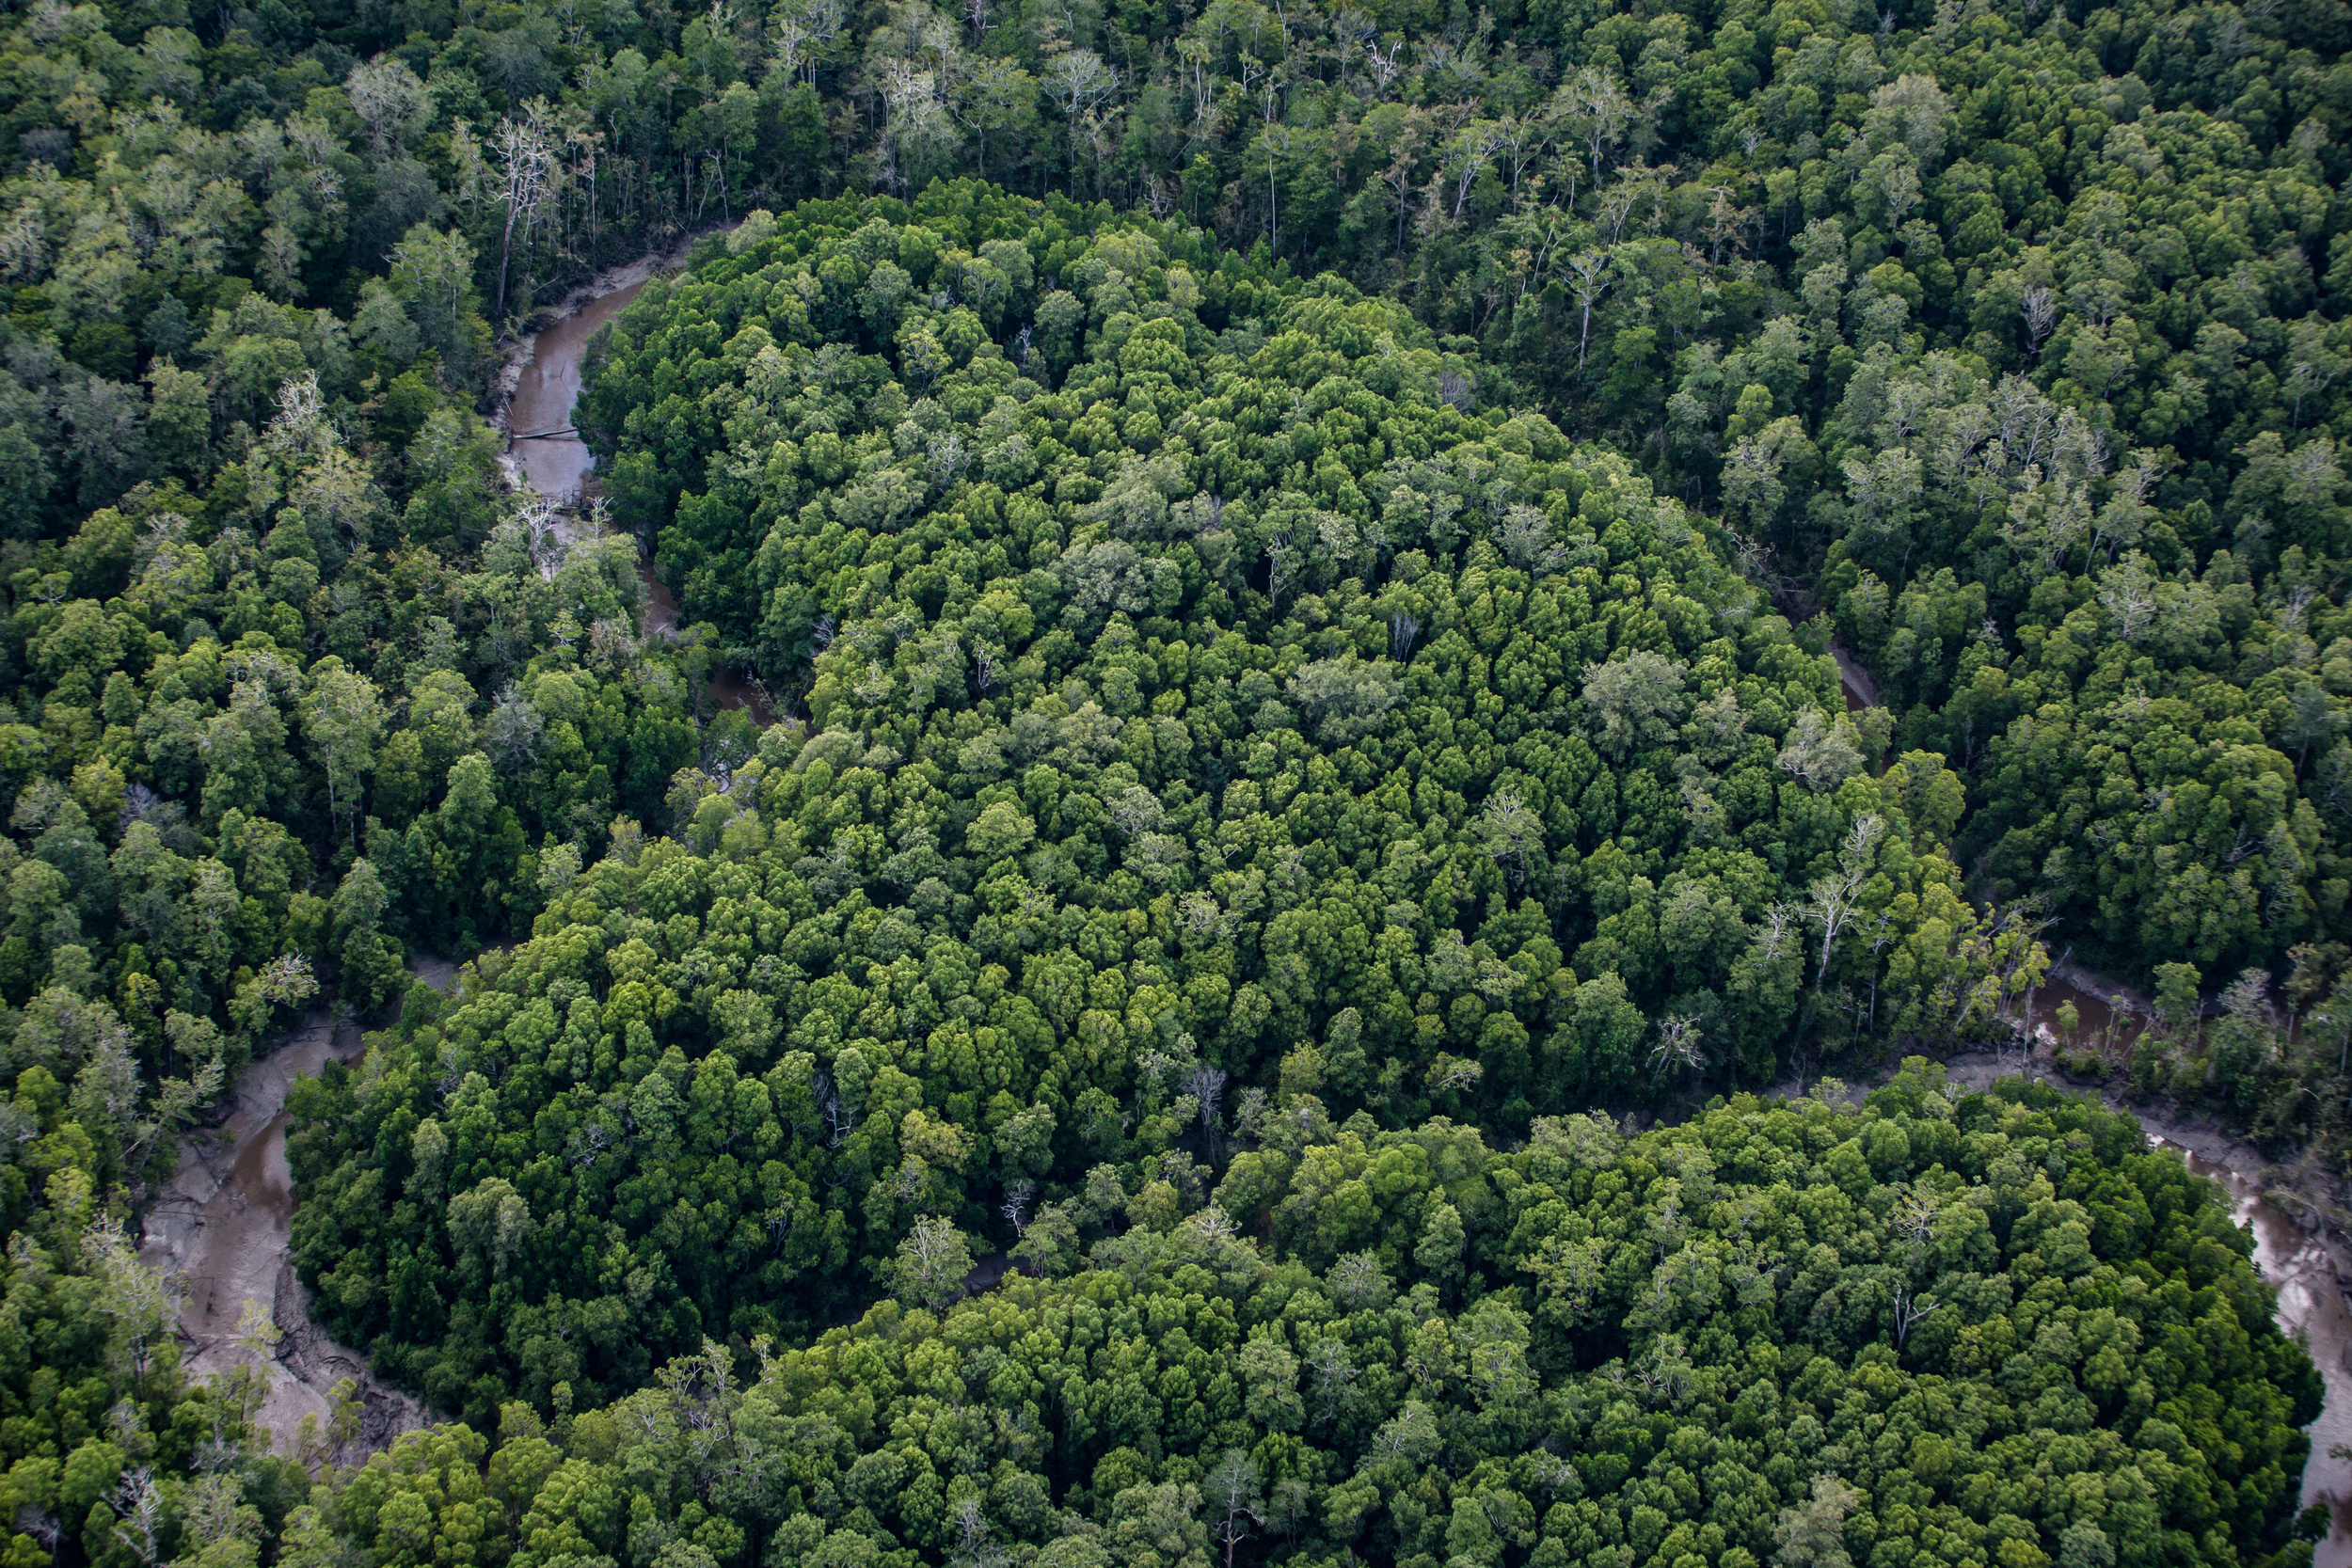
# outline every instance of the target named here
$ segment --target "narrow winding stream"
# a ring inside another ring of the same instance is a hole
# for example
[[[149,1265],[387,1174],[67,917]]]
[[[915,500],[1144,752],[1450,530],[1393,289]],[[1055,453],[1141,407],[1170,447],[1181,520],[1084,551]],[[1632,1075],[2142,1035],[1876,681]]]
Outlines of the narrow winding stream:
[[[200,1377],[247,1364],[262,1367],[269,1386],[257,1418],[283,1452],[294,1452],[305,1417],[328,1425],[332,1389],[344,1378],[356,1380],[363,1399],[362,1445],[373,1449],[428,1418],[417,1402],[374,1381],[360,1354],[336,1343],[310,1322],[307,1290],[296,1276],[290,1244],[295,1196],[286,1151],[287,1094],[297,1078],[318,1074],[330,1060],[355,1065],[364,1052],[357,1024],[321,1008],[305,1020],[275,1052],[240,1073],[223,1121],[195,1130],[180,1141],[178,1168],[146,1217],[140,1257],[184,1283],[186,1293],[178,1324],[188,1371]],[[577,506],[594,466],[594,456],[570,427],[588,339],[636,296],[650,273],[674,259],[649,259],[613,279],[615,286],[539,332],[514,375],[508,427],[516,434],[510,471],[561,505]],[[676,603],[644,560],[638,568],[647,592],[641,633],[651,638],[675,635]],[[748,707],[762,723],[770,721],[764,690],[729,671],[712,678],[707,692],[722,707]],[[248,1303],[264,1310],[282,1336],[273,1354],[245,1341],[238,1329]],[[419,959],[419,975],[446,990],[454,967],[443,960]]]
[[[590,338],[636,298],[647,279],[640,277],[586,302],[539,331],[531,341],[530,358],[519,368],[505,416],[512,439],[510,471],[561,507],[577,507],[582,502],[596,458],[573,427],[573,415],[581,388],[581,369]],[[679,610],[670,590],[655,571],[653,562],[641,553],[637,570],[646,594],[640,624],[642,637],[675,637]],[[707,693],[722,708],[746,708],[762,726],[774,721],[766,691],[732,669],[711,673]]]

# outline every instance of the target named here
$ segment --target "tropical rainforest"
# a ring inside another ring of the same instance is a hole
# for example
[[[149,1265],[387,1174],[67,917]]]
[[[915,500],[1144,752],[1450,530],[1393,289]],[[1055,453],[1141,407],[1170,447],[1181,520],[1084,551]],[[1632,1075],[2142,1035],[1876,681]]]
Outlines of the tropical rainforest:
[[[2352,20],[2327,1],[1339,0],[29,0],[0,15],[0,1227],[1,1568],[2303,1568],[2330,1521],[2298,1497],[2323,1388],[2221,1195],[2095,1094],[2254,1139],[2312,1224],[2352,1226]],[[248,1303],[239,1370],[192,1376],[179,1280],[140,1248],[182,1146],[297,1019],[343,1014],[367,1046],[289,1093],[294,1257],[317,1323],[421,1402],[422,1427],[371,1440],[356,1394],[292,1433],[264,1423],[276,1327]],[[597,466],[577,509],[516,487],[499,416],[521,339],[606,269],[691,244],[591,341],[575,421]],[[2034,1049],[2035,993],[2077,964],[2146,999],[2121,1030],[2057,1008],[2044,1071],[1970,1088],[1939,1057]]]

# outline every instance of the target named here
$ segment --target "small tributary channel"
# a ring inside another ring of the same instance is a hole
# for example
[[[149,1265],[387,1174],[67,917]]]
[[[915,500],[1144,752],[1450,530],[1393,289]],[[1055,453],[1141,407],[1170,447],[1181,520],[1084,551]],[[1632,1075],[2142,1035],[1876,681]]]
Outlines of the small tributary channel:
[[[282,1451],[292,1452],[306,1416],[327,1427],[332,1389],[345,1377],[356,1381],[363,1402],[362,1446],[373,1449],[428,1418],[417,1402],[374,1381],[361,1354],[333,1341],[309,1320],[309,1292],[296,1276],[290,1243],[295,1196],[286,1151],[287,1094],[297,1078],[316,1075],[330,1060],[355,1066],[364,1053],[358,1025],[327,1008],[310,1015],[274,1052],[238,1075],[223,1119],[182,1138],[175,1175],[147,1212],[140,1258],[182,1282],[186,1291],[178,1324],[187,1370],[197,1377],[258,1364],[267,1376],[267,1392],[257,1418]],[[644,261],[604,277],[580,304],[526,341],[510,370],[505,417],[514,441],[509,472],[564,507],[579,507],[595,464],[593,454],[570,428],[589,338],[632,301],[651,276],[683,258],[675,254]],[[675,635],[677,604],[645,560],[638,570],[647,591],[641,633],[651,638]],[[770,721],[765,693],[756,684],[722,670],[709,681],[708,695],[723,707],[747,707],[762,724]],[[272,1353],[256,1348],[239,1329],[249,1303],[266,1312],[282,1337]],[[415,966],[420,977],[447,990],[454,965],[421,958]]]

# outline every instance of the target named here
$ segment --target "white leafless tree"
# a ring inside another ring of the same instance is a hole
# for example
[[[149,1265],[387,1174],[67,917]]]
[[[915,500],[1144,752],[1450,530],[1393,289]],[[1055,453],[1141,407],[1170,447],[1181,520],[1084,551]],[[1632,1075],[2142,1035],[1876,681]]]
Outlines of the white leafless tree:
[[[1580,376],[1585,367],[1592,312],[1595,306],[1606,293],[1610,284],[1607,273],[1609,259],[1606,253],[1598,251],[1582,251],[1570,256],[1565,263],[1570,277],[1570,291],[1576,295],[1581,310],[1579,355]]]
[[[2048,287],[2036,285],[2026,292],[2022,307],[2022,313],[2028,336],[2031,353],[2037,357],[2043,342],[2054,329],[2058,312],[2058,301],[2054,292]]]
[[[1823,940],[1816,980],[1817,988],[1825,977],[1836,940],[1862,913],[1856,898],[1871,874],[1874,848],[1886,829],[1884,819],[1876,813],[1866,813],[1857,817],[1841,850],[1839,868],[1814,880],[1804,913],[1807,923],[1820,927]]]
[[[526,245],[539,209],[548,195],[557,149],[555,142],[543,124],[544,101],[536,100],[526,105],[523,119],[503,118],[491,138],[491,147],[504,173],[503,201],[505,209],[497,311],[503,320],[512,250],[518,223],[524,230]]]
[[[167,1521],[168,1506],[149,1467],[139,1466],[123,1473],[109,1502],[118,1518],[112,1533],[145,1568],[153,1568],[159,1555],[159,1537]]]
[[[1263,1524],[1265,1515],[1256,1465],[1241,1449],[1229,1450],[1206,1479],[1203,1488],[1215,1516],[1209,1533],[1225,1546],[1225,1568],[1232,1568],[1235,1550],[1242,1542],[1249,1539],[1249,1527]]]
[[[1896,1288],[1894,1298],[1894,1310],[1899,1349],[1904,1344],[1912,1328],[1941,1307],[1933,1297],[1916,1294],[1909,1284]]]
[[[1217,1156],[1216,1146],[1221,1126],[1219,1112],[1222,1092],[1228,1081],[1228,1074],[1223,1069],[1204,1064],[1194,1069],[1186,1084],[1186,1091],[1197,1101],[1205,1148],[1213,1164]]]
[[[1696,1019],[1686,1015],[1671,1015],[1660,1020],[1658,1041],[1652,1052],[1653,1072],[1661,1075],[1676,1069],[1696,1073],[1705,1069],[1706,1059],[1702,1047],[1702,1032]]]

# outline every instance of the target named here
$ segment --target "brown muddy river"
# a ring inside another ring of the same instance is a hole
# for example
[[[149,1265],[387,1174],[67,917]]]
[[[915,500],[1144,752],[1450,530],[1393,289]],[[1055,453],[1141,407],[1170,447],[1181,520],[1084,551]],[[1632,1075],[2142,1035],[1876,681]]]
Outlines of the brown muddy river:
[[[588,342],[596,330],[625,309],[644,288],[642,279],[593,299],[572,314],[557,320],[537,333],[531,363],[523,367],[507,409],[513,453],[524,480],[560,506],[578,506],[589,485],[595,456],[573,430],[573,415],[581,386],[581,369]],[[762,685],[735,670],[714,671],[706,692],[720,708],[745,708],[762,727],[775,720],[768,695]],[[641,556],[637,572],[647,592],[639,632],[645,637],[675,637],[679,622],[678,605],[651,561]]]
[[[644,287],[641,281],[592,300],[577,312],[555,322],[538,333],[532,362],[524,367],[508,408],[514,452],[530,484],[559,504],[576,503],[594,463],[593,453],[571,429],[574,407],[581,387],[581,366],[588,341],[596,329],[620,312]]]
[[[355,1061],[361,1050],[358,1028],[323,1009],[310,1016],[276,1051],[239,1074],[227,1119],[218,1129],[199,1129],[181,1139],[179,1167],[146,1216],[141,1259],[183,1279],[186,1290],[178,1325],[187,1351],[183,1364],[192,1376],[226,1372],[244,1363],[262,1368],[267,1390],[256,1418],[283,1452],[293,1453],[304,1417],[315,1417],[323,1429],[331,1418],[329,1395],[340,1379],[354,1378],[364,1402],[363,1443],[376,1447],[421,1418],[413,1402],[373,1382],[359,1354],[332,1341],[309,1320],[307,1289],[297,1280],[290,1253],[294,1197],[286,1151],[286,1095],[296,1078],[316,1075],[329,1060]],[[238,1327],[248,1304],[264,1310],[283,1336],[273,1355],[242,1341]]]
[[[2090,978],[2086,974],[2071,980],[2054,974],[2031,991],[2028,1026],[2035,1039],[2044,1045],[2096,1050],[2118,1066],[2128,1060],[2130,1051],[2146,1022],[2127,1000],[2120,1010],[2115,998],[2079,981]],[[2077,1018],[2074,1033],[2061,1038],[2060,1006],[2072,1004]]]

